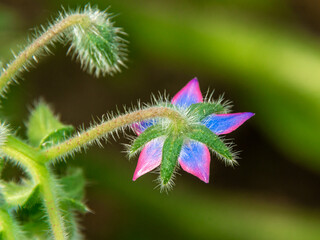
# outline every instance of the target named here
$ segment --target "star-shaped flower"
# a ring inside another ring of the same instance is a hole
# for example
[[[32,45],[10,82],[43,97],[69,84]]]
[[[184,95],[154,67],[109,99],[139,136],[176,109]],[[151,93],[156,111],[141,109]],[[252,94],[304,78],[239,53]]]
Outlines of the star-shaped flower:
[[[135,180],[146,173],[151,171],[156,168],[161,164],[161,168],[160,172],[163,185],[169,182],[178,163],[183,170],[197,177],[201,180],[207,183],[209,182],[210,160],[210,153],[208,147],[230,163],[234,162],[234,157],[230,150],[217,135],[227,134],[235,130],[247,120],[255,114],[248,112],[226,114],[228,113],[218,114],[215,112],[225,112],[225,108],[221,102],[205,102],[204,104],[198,81],[195,77],[174,96],[171,102],[172,106],[183,115],[186,115],[188,126],[178,131],[178,134],[170,132],[172,127],[165,128],[159,124],[157,120],[144,121],[133,126],[134,130],[139,136],[133,144],[143,147],[139,157],[137,166],[134,173],[133,180]],[[141,140],[143,135],[147,140]],[[140,143],[145,141],[145,145]]]

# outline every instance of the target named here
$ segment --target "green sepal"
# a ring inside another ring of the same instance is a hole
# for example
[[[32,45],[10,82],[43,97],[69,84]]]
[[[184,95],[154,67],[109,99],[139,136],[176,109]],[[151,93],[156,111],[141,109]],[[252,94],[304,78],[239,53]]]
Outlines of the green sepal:
[[[166,139],[163,146],[162,155],[160,174],[162,184],[165,185],[169,183],[173,176],[173,174],[177,164],[178,158],[180,154],[182,147],[184,139],[182,136],[171,135],[166,138]]]
[[[40,101],[35,108],[31,113],[27,126],[27,134],[29,141],[33,146],[38,147],[45,147],[50,146],[59,142],[65,139],[73,133],[74,129],[72,126],[63,124],[59,121],[58,117],[54,115],[52,111],[48,105],[42,101]]]
[[[39,185],[34,184],[29,181],[25,181],[24,183],[20,184],[19,184],[12,182],[7,182],[1,181],[0,184],[0,188],[2,193],[2,197],[5,203],[6,207],[11,208],[16,208],[21,207],[19,208],[31,207],[40,200],[40,190]]]
[[[130,157],[139,151],[149,142],[154,139],[162,136],[165,135],[165,132],[162,126],[160,125],[154,125],[150,127],[149,127],[143,132],[135,139],[130,147],[129,152]]]
[[[220,103],[218,102],[214,103],[214,102],[211,103],[208,102],[204,103],[197,103],[190,105],[189,109],[188,107],[189,112],[188,114],[192,116],[197,116],[199,121],[203,120],[206,117],[212,114],[217,113],[225,113],[226,111],[225,107]]]
[[[226,164],[232,165],[237,162],[235,162],[234,157],[229,148],[218,136],[205,126],[203,125],[197,125],[192,128],[192,129],[187,135],[190,139],[195,140],[204,144],[212,150],[226,162]]]

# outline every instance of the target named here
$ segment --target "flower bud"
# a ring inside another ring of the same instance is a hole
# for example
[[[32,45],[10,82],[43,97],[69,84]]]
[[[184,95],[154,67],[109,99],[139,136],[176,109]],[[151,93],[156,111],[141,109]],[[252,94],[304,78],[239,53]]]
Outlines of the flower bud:
[[[121,29],[114,26],[110,16],[107,12],[92,8],[88,5],[81,11],[78,13],[88,17],[83,22],[72,27],[67,35],[71,43],[71,46],[68,52],[73,49],[73,55],[79,59],[83,68],[89,72],[97,76],[101,75],[112,74],[120,71],[119,65],[125,65],[123,63],[126,59],[126,41],[119,36],[124,34]]]

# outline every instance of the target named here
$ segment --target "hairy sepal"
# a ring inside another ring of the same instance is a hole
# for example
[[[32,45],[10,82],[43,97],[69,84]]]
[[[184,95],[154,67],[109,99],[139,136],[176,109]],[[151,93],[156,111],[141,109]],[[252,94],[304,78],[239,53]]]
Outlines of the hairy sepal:
[[[217,113],[224,113],[228,110],[219,102],[205,102],[203,103],[197,103],[190,105],[190,107],[188,109],[188,114],[190,115],[199,118],[196,120],[201,121],[206,117],[212,114]]]
[[[234,156],[228,146],[214,133],[209,129],[203,125],[197,125],[192,128],[192,130],[186,135],[191,139],[200,142],[204,144],[215,153],[222,159],[224,160],[227,165],[234,165],[236,162],[234,158]]]
[[[129,157],[131,157],[135,155],[138,152],[149,142],[154,139],[165,135],[165,132],[162,126],[158,124],[156,125],[154,125],[148,128],[143,132],[134,140],[129,149]]]
[[[55,116],[53,112],[47,104],[42,101],[40,101],[31,113],[29,120],[27,124],[27,135],[30,143],[34,146],[43,148],[51,146],[59,142],[64,140],[68,137],[74,132],[74,128],[69,125],[65,125],[59,121],[59,117]]]
[[[161,185],[163,186],[170,185],[171,182],[174,174],[175,169],[177,165],[178,160],[182,147],[184,139],[182,136],[173,135],[169,135],[166,139],[163,146],[162,159],[160,171]]]

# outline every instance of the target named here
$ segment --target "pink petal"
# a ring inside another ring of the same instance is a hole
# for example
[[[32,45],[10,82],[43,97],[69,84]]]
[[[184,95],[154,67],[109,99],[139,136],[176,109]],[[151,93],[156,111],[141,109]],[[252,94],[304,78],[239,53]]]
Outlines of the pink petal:
[[[212,131],[218,135],[225,134],[227,134],[235,130],[251,117],[254,116],[254,113],[249,112],[246,112],[242,113],[222,114],[213,114],[205,118],[202,122],[205,126],[206,126]]]
[[[201,180],[207,183],[209,182],[210,166],[210,153],[207,147],[203,144],[202,143],[191,140],[188,143],[183,146],[182,151],[179,158],[179,163],[183,170],[197,177]]]
[[[162,150],[163,144],[164,142],[162,138],[158,138],[153,140],[146,144],[139,156],[138,163],[134,173],[133,180],[134,181],[138,178],[146,173],[151,171],[160,165],[162,157]]]
[[[182,107],[188,107],[192,104],[201,102],[203,101],[203,97],[202,96],[197,78],[194,78],[175,95],[172,100],[172,104]]]

